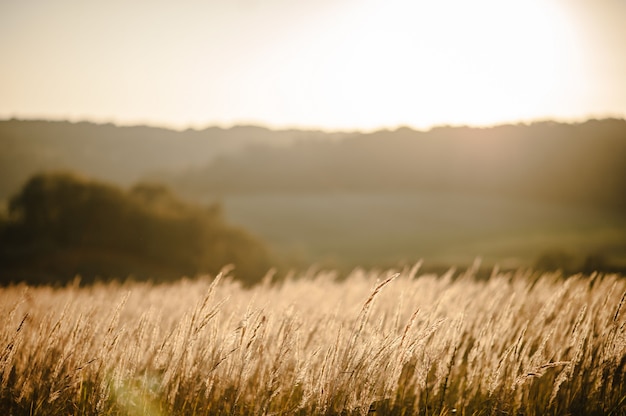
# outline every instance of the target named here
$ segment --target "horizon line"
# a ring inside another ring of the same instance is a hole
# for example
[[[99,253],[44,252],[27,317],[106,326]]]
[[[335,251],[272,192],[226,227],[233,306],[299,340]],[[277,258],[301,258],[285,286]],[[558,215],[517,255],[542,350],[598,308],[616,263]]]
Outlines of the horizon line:
[[[0,116],[0,122],[18,121],[29,122],[52,122],[76,124],[82,123],[103,126],[111,125],[115,127],[124,128],[145,127],[179,132],[192,131],[198,132],[215,128],[225,130],[244,127],[259,128],[277,132],[286,131],[321,132],[331,134],[368,134],[387,131],[396,131],[406,129],[418,132],[427,132],[441,128],[461,128],[486,129],[507,126],[529,126],[534,124],[551,123],[577,125],[591,121],[614,120],[626,120],[626,115],[606,114],[601,116],[592,114],[587,116],[577,117],[548,117],[523,119],[490,123],[435,123],[425,127],[421,127],[404,123],[393,125],[383,125],[373,128],[338,128],[289,124],[276,125],[259,121],[249,121],[243,120],[231,123],[207,123],[201,126],[190,124],[178,126],[174,123],[161,122],[150,120],[132,120],[124,121],[93,118],[63,118],[13,115],[9,116]]]

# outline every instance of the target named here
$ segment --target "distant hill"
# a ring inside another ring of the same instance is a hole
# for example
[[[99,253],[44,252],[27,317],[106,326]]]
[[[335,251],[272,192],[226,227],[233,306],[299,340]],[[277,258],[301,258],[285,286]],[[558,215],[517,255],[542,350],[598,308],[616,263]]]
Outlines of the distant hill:
[[[0,199],[6,199],[20,188],[31,175],[44,171],[63,170],[79,171],[91,177],[127,185],[158,173],[177,172],[196,166],[204,166],[220,155],[231,155],[253,144],[262,144],[266,146],[284,146],[300,140],[345,136],[341,134],[330,135],[321,132],[292,130],[276,131],[254,126],[239,126],[227,129],[212,127],[202,130],[178,131],[145,126],[119,127],[112,124],[97,124],[86,122],[75,123],[58,121],[22,120],[0,120]]]
[[[290,130],[276,131],[254,126],[177,131],[151,127],[119,127],[108,124],[8,120],[0,122],[0,199],[8,199],[32,174],[54,170],[68,170],[81,172],[91,177],[111,181],[126,186],[142,179],[155,179],[165,181],[183,193],[204,198],[233,193],[267,192],[422,191],[481,193],[577,203],[587,203],[620,209],[626,209],[626,120],[606,119],[574,124],[543,122],[526,125],[506,125],[489,128],[441,127],[425,132],[403,128],[366,134]]]
[[[163,178],[180,190],[193,195],[221,195],[237,193],[354,192],[446,192],[490,195],[587,205],[618,210],[626,209],[626,120],[608,119],[575,124],[544,122],[527,125],[506,125],[489,128],[443,127],[424,132],[416,131],[407,128],[351,136],[339,141],[301,141],[285,147],[256,146],[239,153],[217,158],[201,169],[195,168],[174,177]]]
[[[603,270],[626,269],[626,120],[606,119],[573,124],[546,121],[525,125],[504,125],[487,128],[439,127],[426,132],[404,128],[366,133],[332,133],[294,130],[276,131],[254,126],[178,131],[148,127],[121,127],[84,123],[0,120],[0,200],[8,201],[34,173],[61,170],[76,171],[94,179],[128,187],[139,180],[164,183],[184,197],[205,203],[222,202],[225,218],[257,235],[276,253],[305,265],[320,261],[344,266],[393,264],[397,261],[412,261],[420,258],[445,264],[458,264],[482,255],[487,264],[532,265],[536,260],[543,265],[572,263],[571,270],[580,270],[579,264],[604,264]]]

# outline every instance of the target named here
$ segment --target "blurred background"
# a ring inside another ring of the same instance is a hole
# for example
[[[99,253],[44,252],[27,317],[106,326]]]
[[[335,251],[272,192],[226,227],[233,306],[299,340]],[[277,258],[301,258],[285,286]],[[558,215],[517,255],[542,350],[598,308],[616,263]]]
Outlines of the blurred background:
[[[218,271],[225,264],[234,263],[241,275],[252,281],[260,279],[270,267],[303,269],[312,264],[346,271],[353,267],[395,267],[424,259],[430,268],[462,267],[481,256],[485,267],[561,269],[567,272],[618,271],[626,267],[626,120],[609,119],[573,124],[547,122],[486,128],[444,127],[423,132],[405,128],[367,133],[327,133],[316,131],[274,131],[258,127],[213,128],[181,132],[153,128],[42,121],[0,121],[2,153],[0,194],[5,202],[2,241],[4,279],[70,279],[76,274],[94,277],[135,275],[163,279]]]
[[[80,274],[84,282],[126,276],[163,280],[216,272],[225,264],[236,264],[235,274],[247,283],[257,282],[273,267],[281,275],[290,269],[305,269],[313,264],[346,272],[355,267],[400,267],[424,258],[424,268],[464,267],[480,256],[484,267],[558,269],[565,272],[626,271],[626,55],[622,52],[626,3],[616,0],[535,0],[507,2],[332,0],[305,3],[280,0],[108,2],[9,0],[0,4],[0,281],[65,282]]]

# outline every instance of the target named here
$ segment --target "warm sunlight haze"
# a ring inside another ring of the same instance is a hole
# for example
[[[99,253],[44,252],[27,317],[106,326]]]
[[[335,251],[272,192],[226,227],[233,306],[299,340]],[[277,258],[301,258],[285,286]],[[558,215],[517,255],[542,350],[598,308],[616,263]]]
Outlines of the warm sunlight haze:
[[[0,0],[0,405],[0,416],[149,416],[266,415],[331,416],[626,415],[626,0]]]
[[[344,0],[305,2],[240,0],[103,2],[10,0],[0,4],[0,118],[42,118],[157,125],[181,128],[250,123],[279,128],[290,127],[369,130],[404,125],[421,128],[444,124],[484,125],[542,119],[573,121],[589,117],[626,116],[626,56],[623,52],[623,41],[626,37],[626,2],[618,0],[533,0],[506,2],[491,0],[468,1]]]

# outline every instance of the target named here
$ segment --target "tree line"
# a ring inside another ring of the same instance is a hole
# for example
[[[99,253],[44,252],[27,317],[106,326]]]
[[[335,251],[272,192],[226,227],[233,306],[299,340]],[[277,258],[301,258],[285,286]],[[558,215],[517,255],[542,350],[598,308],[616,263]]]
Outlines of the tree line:
[[[626,120],[608,119],[575,124],[544,122],[527,125],[506,125],[487,128],[443,127],[421,132],[407,128],[358,135],[338,141],[302,141],[288,147],[255,147],[233,155],[221,156],[204,167],[190,170],[170,180],[175,187],[191,195],[206,195],[231,193],[294,192],[445,192],[474,194],[592,206],[598,208],[623,211],[626,207]]]
[[[216,204],[206,207],[182,201],[162,184],[142,183],[126,189],[102,182],[87,179],[72,173],[49,173],[34,175],[9,202],[7,211],[0,224],[0,279],[3,284],[17,280],[32,283],[68,282],[79,275],[84,283],[115,278],[150,279],[160,281],[206,273],[215,273],[228,263],[236,266],[235,274],[246,283],[253,283],[261,278],[274,263],[270,253],[263,243],[245,231],[229,224],[225,221],[220,205]]]

